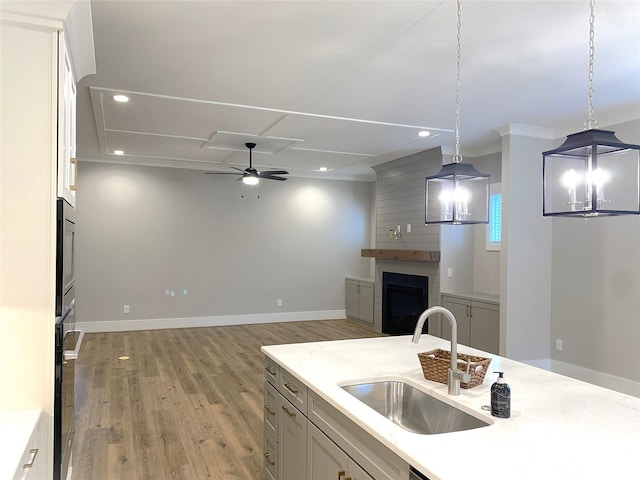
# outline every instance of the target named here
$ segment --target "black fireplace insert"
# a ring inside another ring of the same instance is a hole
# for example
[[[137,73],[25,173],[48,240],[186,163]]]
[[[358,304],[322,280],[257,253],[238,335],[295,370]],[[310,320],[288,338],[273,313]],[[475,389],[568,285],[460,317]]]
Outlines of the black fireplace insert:
[[[382,284],[382,332],[393,335],[413,334],[419,315],[428,307],[428,277],[424,276],[387,272],[383,272]],[[423,333],[428,333],[428,322],[424,323]]]

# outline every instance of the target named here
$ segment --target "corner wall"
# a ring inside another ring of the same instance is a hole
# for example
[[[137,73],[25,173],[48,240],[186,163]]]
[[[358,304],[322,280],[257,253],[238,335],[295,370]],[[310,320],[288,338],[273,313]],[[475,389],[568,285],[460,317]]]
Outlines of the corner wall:
[[[551,280],[551,357],[554,370],[588,381],[594,382],[640,396],[640,293],[640,218],[633,216],[620,216],[588,219],[552,218],[553,270]],[[640,119],[606,128],[614,131],[620,140],[627,143],[640,144]],[[555,338],[561,339],[563,344],[562,352],[555,349]]]
[[[500,290],[500,355],[549,369],[550,347],[549,343],[551,310],[551,223],[543,217],[541,208],[542,184],[541,153],[553,146],[549,130],[509,124],[503,132],[502,165],[502,189],[503,197]]]

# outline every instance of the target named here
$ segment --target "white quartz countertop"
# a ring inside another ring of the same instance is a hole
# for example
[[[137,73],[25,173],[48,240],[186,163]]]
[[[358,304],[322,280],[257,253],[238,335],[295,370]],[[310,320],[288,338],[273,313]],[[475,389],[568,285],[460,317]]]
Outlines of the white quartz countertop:
[[[448,396],[446,385],[425,380],[416,354],[436,348],[449,349],[449,341],[423,334],[418,345],[411,344],[410,336],[402,336],[306,343],[262,347],[262,351],[383,444],[432,480],[483,479],[505,478],[517,480],[619,479],[638,478],[638,449],[640,445],[640,399],[586,383],[461,345],[457,351],[493,358],[484,383],[471,389],[462,389],[459,397]],[[465,411],[493,423],[487,427],[459,432],[431,435],[414,434],[399,427],[342,390],[339,386],[383,379],[402,379]],[[490,386],[496,380],[491,371],[504,371],[505,380],[511,387],[511,419],[494,418],[480,407],[490,404]]]

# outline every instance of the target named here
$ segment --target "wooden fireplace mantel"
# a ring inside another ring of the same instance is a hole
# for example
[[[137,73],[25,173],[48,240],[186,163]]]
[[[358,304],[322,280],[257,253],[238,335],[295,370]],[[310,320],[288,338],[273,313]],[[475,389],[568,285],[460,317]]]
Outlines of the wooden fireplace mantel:
[[[440,262],[440,251],[409,250],[389,249],[361,249],[361,257],[370,257],[379,259],[409,261],[426,262]]]

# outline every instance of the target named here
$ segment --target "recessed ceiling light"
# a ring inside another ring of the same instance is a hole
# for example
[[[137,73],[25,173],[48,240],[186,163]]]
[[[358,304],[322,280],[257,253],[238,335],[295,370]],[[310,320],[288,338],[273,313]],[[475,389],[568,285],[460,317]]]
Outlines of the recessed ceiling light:
[[[327,172],[328,170],[328,168],[323,166],[324,167],[320,167],[318,170],[318,171],[323,172]]]
[[[116,155],[123,155],[124,153],[124,151],[122,150],[115,150],[112,152]]]
[[[119,94],[115,95],[113,97],[114,100],[121,103],[125,103],[129,101],[129,97],[125,95]]]
[[[118,360],[128,360],[131,358],[128,356],[120,356],[119,355]]]
[[[428,131],[424,130],[418,132],[418,136],[423,137],[427,137],[431,135],[432,134]]]

